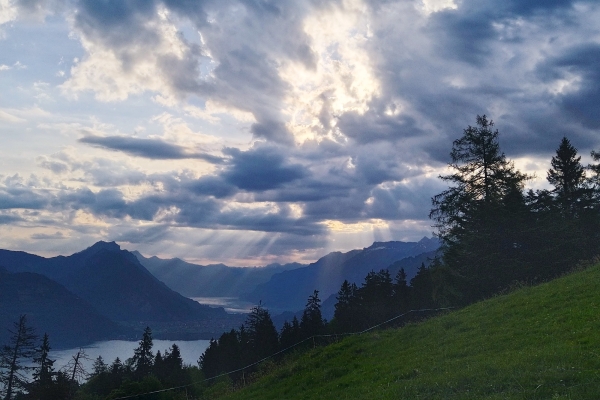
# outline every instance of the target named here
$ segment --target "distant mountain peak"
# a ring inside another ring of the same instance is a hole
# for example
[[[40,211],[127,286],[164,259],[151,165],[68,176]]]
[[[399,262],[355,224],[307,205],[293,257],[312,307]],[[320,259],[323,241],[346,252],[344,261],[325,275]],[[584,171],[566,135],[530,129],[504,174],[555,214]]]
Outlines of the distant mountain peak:
[[[102,241],[98,241],[98,242],[89,247],[81,252],[82,253],[96,253],[102,250],[104,250],[112,252],[117,252],[121,250],[120,246],[115,242],[114,241],[108,242]]]

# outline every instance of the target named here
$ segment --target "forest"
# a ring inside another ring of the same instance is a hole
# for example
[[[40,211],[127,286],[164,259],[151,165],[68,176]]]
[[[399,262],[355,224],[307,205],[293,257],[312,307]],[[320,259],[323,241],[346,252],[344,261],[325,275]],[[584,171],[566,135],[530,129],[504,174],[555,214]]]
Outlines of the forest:
[[[452,143],[448,175],[439,176],[449,187],[433,197],[430,216],[442,245],[437,255],[428,266],[422,265],[417,275],[409,282],[403,269],[393,278],[387,270],[371,271],[361,284],[345,281],[339,289],[334,317],[330,322],[322,318],[318,290],[309,295],[300,319],[295,317],[278,332],[267,309],[260,304],[254,307],[243,325],[212,340],[196,366],[183,366],[176,344],[164,354],[152,352],[152,333],[147,327],[132,359],[117,360],[108,365],[100,357],[82,385],[75,379],[76,367],[71,374],[54,371],[49,354],[49,339],[46,334],[39,344],[24,315],[15,325],[11,342],[3,346],[0,356],[0,378],[4,386],[3,399],[44,399],[65,398],[88,399],[116,399],[140,393],[155,392],[158,399],[198,398],[216,381],[235,387],[248,384],[260,373],[265,363],[276,363],[291,353],[341,340],[344,336],[361,332],[376,326],[387,327],[402,325],[450,308],[459,308],[519,287],[549,281],[597,258],[600,238],[600,152],[591,151],[592,164],[583,165],[576,148],[566,136],[558,144],[546,176],[550,189],[526,190],[526,184],[532,177],[519,171],[501,150],[498,131],[485,115],[476,117],[476,125],[467,127],[460,138]],[[29,380],[23,372],[29,368],[34,371]],[[27,366],[25,360],[33,360],[32,366]]]

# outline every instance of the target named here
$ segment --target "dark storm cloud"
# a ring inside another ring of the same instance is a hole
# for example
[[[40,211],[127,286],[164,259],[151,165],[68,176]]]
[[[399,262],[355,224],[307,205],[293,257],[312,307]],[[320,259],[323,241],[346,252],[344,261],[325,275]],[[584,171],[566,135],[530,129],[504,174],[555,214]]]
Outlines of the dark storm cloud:
[[[562,79],[568,79],[570,74],[581,80],[574,85],[578,88],[558,95],[561,108],[574,120],[589,128],[594,129],[600,129],[600,44],[594,43],[587,43],[573,47],[560,56],[545,62],[538,69],[539,76],[546,81]]]
[[[151,221],[159,210],[165,204],[154,197],[150,196],[129,202],[125,200],[123,193],[117,189],[106,189],[95,193],[87,188],[69,192],[62,193],[57,199],[54,204],[55,207],[67,207],[76,210],[83,209],[97,216],[103,216],[121,219],[128,216],[135,219],[142,220]]]
[[[0,214],[0,225],[6,225],[24,221],[25,220],[21,217],[17,215],[6,214],[2,214],[1,216]]]
[[[241,189],[249,191],[262,191],[280,187],[288,183],[302,178],[308,175],[308,171],[301,164],[290,164],[286,162],[284,148],[266,147],[259,147],[246,151],[241,151],[235,148],[227,148],[222,151],[231,157],[231,165],[222,175],[226,182],[236,186]]]
[[[112,0],[80,0],[76,2],[78,7],[75,21],[78,27],[88,34],[96,36],[101,33],[104,34],[104,40],[109,41],[114,45],[121,45],[134,41],[143,44],[155,44],[157,39],[156,34],[147,28],[143,29],[144,21],[152,19],[156,12],[157,2],[152,0],[132,0],[128,1]],[[136,35],[126,35],[126,33],[133,33],[138,30]]]
[[[480,66],[484,65],[488,58],[492,49],[486,44],[497,36],[491,24],[490,15],[483,14],[473,14],[469,13],[465,15],[464,10],[465,5],[461,5],[461,10],[448,10],[434,14],[430,21],[430,28],[434,33],[438,40],[438,51],[446,58],[451,58],[475,65]]]
[[[352,138],[361,144],[376,141],[387,141],[392,142],[401,140],[409,137],[427,134],[420,128],[419,128],[414,117],[405,115],[399,116],[389,116],[378,110],[374,109],[362,115],[355,112],[350,112],[342,114],[338,121],[338,126],[347,136]]]
[[[223,162],[223,158],[205,154],[192,152],[182,146],[174,145],[158,139],[147,139],[135,138],[124,136],[86,136],[78,140],[79,142],[88,144],[106,149],[124,152],[136,156],[152,159],[201,159],[208,162],[217,164]]]
[[[0,209],[43,209],[48,206],[49,203],[47,194],[43,193],[37,193],[32,189],[28,187],[11,187],[0,188]]]
[[[212,196],[219,198],[224,198],[229,197],[238,192],[237,188],[233,185],[225,181],[222,177],[210,175],[208,175],[192,181],[185,184],[186,188],[193,193],[201,195]]]
[[[574,1],[570,0],[554,0],[550,1],[538,0],[525,1],[515,0],[505,1],[483,2],[476,0],[467,0],[459,3],[458,9],[447,9],[433,14],[430,19],[428,28],[434,33],[438,45],[437,50],[446,58],[459,60],[482,68],[488,62],[494,50],[494,46],[490,46],[490,42],[502,40],[522,40],[518,37],[509,39],[500,37],[500,34],[493,24],[504,22],[521,17],[530,17],[542,14],[551,14],[555,17],[569,19],[568,10],[572,8]]]

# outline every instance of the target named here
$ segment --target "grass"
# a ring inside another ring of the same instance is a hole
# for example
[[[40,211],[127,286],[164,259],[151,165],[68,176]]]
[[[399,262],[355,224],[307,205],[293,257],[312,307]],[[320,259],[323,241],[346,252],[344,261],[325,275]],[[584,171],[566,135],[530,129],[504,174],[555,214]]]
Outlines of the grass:
[[[538,399],[600,399],[600,264],[545,284],[521,289],[418,324],[351,337],[326,347],[314,349],[301,355],[291,355],[281,366],[273,367],[252,384],[234,392],[221,390],[221,399]]]

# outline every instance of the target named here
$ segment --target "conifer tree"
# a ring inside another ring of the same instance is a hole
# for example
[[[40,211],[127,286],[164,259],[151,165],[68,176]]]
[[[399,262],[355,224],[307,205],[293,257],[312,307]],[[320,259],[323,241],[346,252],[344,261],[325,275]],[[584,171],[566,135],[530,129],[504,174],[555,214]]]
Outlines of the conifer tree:
[[[150,327],[146,327],[143,334],[142,338],[139,343],[139,345],[134,351],[134,355],[132,359],[135,373],[138,377],[143,377],[147,375],[151,372],[153,364],[154,358],[152,351],[153,343],[152,336],[152,332]]]
[[[93,376],[102,374],[108,372],[108,366],[104,361],[102,357],[103,356],[98,356],[94,362],[93,366],[92,367],[92,374]]]
[[[49,353],[51,349],[49,342],[49,338],[46,332],[43,337],[42,343],[37,352],[37,357],[34,357],[33,361],[36,366],[34,370],[33,376],[34,382],[38,382],[42,386],[52,382],[54,371],[53,365],[55,361],[49,358]]]
[[[553,193],[560,209],[564,214],[575,215],[580,207],[584,207],[586,191],[584,186],[586,179],[585,170],[583,166],[580,162],[581,158],[577,156],[577,150],[566,137],[563,137],[559,146],[556,151],[556,155],[552,157],[551,164],[551,168],[547,174],[547,179],[554,187]]]
[[[12,400],[15,394],[19,391],[26,389],[29,381],[25,371],[33,369],[26,365],[26,360],[31,359],[36,355],[36,350],[35,341],[37,337],[33,328],[27,325],[27,320],[25,315],[21,315],[18,322],[15,322],[13,329],[9,331],[11,335],[9,344],[3,346],[0,352],[0,381],[3,385],[3,394],[5,400]]]
[[[395,308],[395,313],[402,312],[408,310],[409,304],[409,289],[407,281],[407,275],[404,269],[405,268],[401,268],[396,275],[393,287],[393,296]]]
[[[314,290],[313,294],[309,296],[300,321],[300,330],[303,338],[307,338],[316,335],[323,334],[325,329],[325,323],[322,317],[321,308],[321,301],[318,296],[319,290]]]
[[[357,295],[358,289],[355,283],[350,284],[348,280],[344,280],[336,297],[337,303],[335,304],[334,319],[334,327],[337,332],[353,332],[357,330],[358,326],[357,322],[358,318],[358,308]]]
[[[247,318],[246,322],[251,356],[253,361],[260,359],[275,353],[278,347],[278,336],[277,331],[272,321],[269,311],[260,304],[252,308],[250,313]]]
[[[513,199],[523,198],[522,193],[524,182],[528,177],[516,170],[500,150],[497,130],[492,130],[494,124],[484,116],[477,116],[477,126],[465,129],[462,137],[454,141],[449,166],[453,172],[440,178],[451,185],[448,189],[432,198],[433,207],[430,213],[442,243],[443,263],[451,275],[458,278],[452,283],[457,286],[454,291],[462,292],[461,302],[469,302],[488,296],[509,284],[511,280],[511,273],[506,269],[515,258],[515,249],[523,249],[523,244],[518,242],[523,236],[518,234],[522,227],[515,224],[511,212],[517,209],[514,205]]]

